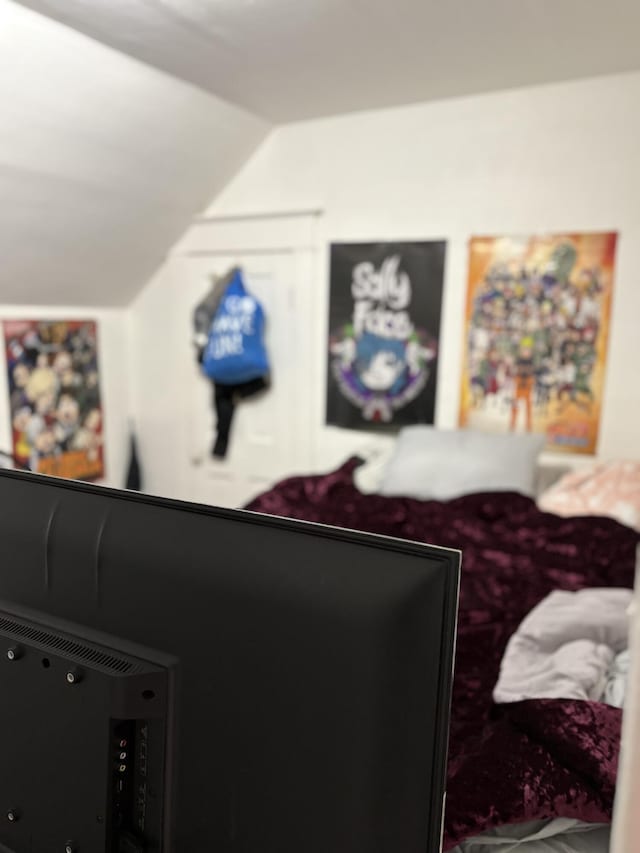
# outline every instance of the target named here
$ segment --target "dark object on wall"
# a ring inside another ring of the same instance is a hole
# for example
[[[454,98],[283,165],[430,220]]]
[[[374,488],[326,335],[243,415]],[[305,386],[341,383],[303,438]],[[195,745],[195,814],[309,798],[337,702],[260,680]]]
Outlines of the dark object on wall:
[[[161,699],[168,731],[176,736],[166,741],[167,787],[148,785],[138,792],[144,806],[163,810],[162,835],[155,827],[135,825],[122,849],[166,853],[239,849],[264,853],[420,853],[439,849],[460,555],[455,551],[242,512],[201,507],[14,472],[0,472],[0,551],[11,556],[0,574],[0,599],[4,610],[37,609],[38,631],[71,634],[71,643],[92,642],[87,631],[105,632],[90,657],[53,639],[45,656],[46,637],[30,635],[9,644],[22,646],[25,655],[16,661],[0,654],[0,680],[24,667],[24,679],[51,679],[60,702],[71,702],[64,690],[101,688],[100,653],[121,660],[131,642],[173,660],[166,689],[143,686],[139,697],[150,710]],[[0,821],[0,848],[23,852],[31,830],[47,840],[37,850],[64,850],[67,838],[79,852],[107,853],[105,846],[92,844],[90,822],[114,819],[109,803],[97,795],[106,775],[102,761],[89,762],[80,788],[64,753],[77,729],[73,715],[52,718],[47,705],[33,701],[27,718],[11,713],[22,706],[15,691],[24,689],[4,679],[1,702],[12,723],[1,728],[3,808],[20,818]],[[47,753],[34,757],[27,770],[35,781],[57,756],[54,793],[47,784],[46,799],[75,792],[64,804],[64,836],[59,815],[32,823],[47,805],[33,801],[30,791],[10,787],[25,758],[11,750],[10,742],[24,742],[38,716]],[[77,658],[81,683],[66,683],[68,656]],[[148,775],[162,758],[146,749]],[[58,618],[75,624],[69,628],[55,628]],[[151,653],[137,653],[142,665]],[[99,714],[94,702],[86,713]]]
[[[418,423],[434,423],[438,343],[439,338],[445,252],[445,242],[400,242],[396,243],[337,244],[331,245],[328,371],[326,420],[328,424],[357,429],[379,429]]]
[[[130,436],[130,455],[125,487],[127,490],[140,491],[142,488],[142,479],[137,447],[137,441],[133,431]]]
[[[96,480],[104,476],[103,413],[100,390],[98,361],[97,326],[94,321],[78,321],[5,320],[3,324],[8,372],[13,439],[13,453],[17,466],[27,468],[35,472],[73,479]]]
[[[263,337],[265,321],[263,306],[246,290],[241,269],[234,266],[227,274],[213,281],[212,289],[194,311],[194,338],[198,361],[204,374],[214,382],[213,401],[217,419],[215,440],[210,455],[223,459],[227,454],[233,417],[236,403],[269,388],[269,366]]]

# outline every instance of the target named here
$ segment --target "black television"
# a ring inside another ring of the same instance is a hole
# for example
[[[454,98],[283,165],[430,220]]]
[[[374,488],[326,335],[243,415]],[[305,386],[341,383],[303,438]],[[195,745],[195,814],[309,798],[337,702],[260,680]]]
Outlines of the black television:
[[[5,853],[410,853],[435,853],[440,849],[460,560],[459,552],[422,544],[251,513],[187,504],[18,472],[0,471],[0,852]]]

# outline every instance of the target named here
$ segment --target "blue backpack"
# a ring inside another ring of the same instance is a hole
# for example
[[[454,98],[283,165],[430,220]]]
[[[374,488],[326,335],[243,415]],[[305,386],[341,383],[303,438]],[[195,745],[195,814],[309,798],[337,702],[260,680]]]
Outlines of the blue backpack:
[[[238,269],[226,290],[213,319],[203,357],[202,365],[204,373],[215,382],[231,385],[240,384],[265,376],[270,372],[264,341],[265,314],[261,304],[247,291],[240,271]]]

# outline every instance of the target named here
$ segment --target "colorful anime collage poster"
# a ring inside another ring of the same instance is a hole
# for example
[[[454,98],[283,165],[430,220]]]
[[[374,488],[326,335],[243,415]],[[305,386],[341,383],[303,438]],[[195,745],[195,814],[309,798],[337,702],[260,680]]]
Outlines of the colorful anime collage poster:
[[[3,322],[9,386],[14,458],[17,465],[38,473],[80,480],[95,480],[104,476],[103,430],[103,413],[100,390],[97,348],[97,329],[94,321],[55,321],[11,320]]]
[[[370,430],[388,429],[410,424],[434,422],[438,352],[445,252],[445,242],[379,243],[333,244],[331,249],[327,400],[325,422],[342,427]]]
[[[616,233],[574,233],[540,237],[471,239],[460,416],[460,425],[491,431],[525,431],[545,434],[547,451],[592,454],[596,451],[603,396],[613,287]]]

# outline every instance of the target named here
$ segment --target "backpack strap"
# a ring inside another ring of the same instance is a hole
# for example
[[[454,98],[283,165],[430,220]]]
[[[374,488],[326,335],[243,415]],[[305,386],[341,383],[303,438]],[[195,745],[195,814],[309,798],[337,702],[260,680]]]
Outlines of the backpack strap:
[[[203,300],[196,306],[193,316],[193,342],[198,355],[198,361],[202,362],[202,355],[207,343],[212,321],[229,286],[236,275],[239,271],[239,267],[234,267],[222,276],[211,276],[211,288]]]

